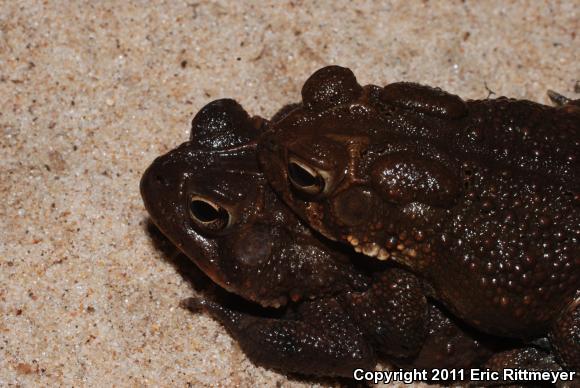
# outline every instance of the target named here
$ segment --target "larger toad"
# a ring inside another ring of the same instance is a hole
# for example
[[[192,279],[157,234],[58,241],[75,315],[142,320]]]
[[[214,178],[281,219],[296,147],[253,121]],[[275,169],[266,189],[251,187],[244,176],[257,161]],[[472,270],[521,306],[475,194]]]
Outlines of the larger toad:
[[[351,245],[359,252],[384,260],[390,258],[421,275],[432,286],[432,295],[469,324],[492,334],[529,339],[548,334],[556,351],[565,364],[577,371],[580,367],[579,289],[580,269],[580,213],[578,208],[580,103],[572,101],[558,107],[505,98],[468,101],[437,89],[410,83],[394,83],[383,88],[372,85],[361,87],[350,70],[335,65],[316,71],[302,88],[302,103],[285,117],[272,124],[269,132],[260,139],[259,158],[267,178],[286,203],[314,228],[329,238]]]

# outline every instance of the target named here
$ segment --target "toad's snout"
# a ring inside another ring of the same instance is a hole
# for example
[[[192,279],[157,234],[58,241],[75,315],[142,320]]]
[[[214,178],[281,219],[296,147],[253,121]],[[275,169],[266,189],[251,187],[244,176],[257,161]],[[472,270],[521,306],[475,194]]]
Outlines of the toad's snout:
[[[166,214],[165,207],[168,201],[168,193],[174,192],[173,187],[174,183],[170,175],[164,173],[163,166],[159,157],[144,173],[140,181],[140,192],[146,208],[153,219],[157,223],[161,222]]]

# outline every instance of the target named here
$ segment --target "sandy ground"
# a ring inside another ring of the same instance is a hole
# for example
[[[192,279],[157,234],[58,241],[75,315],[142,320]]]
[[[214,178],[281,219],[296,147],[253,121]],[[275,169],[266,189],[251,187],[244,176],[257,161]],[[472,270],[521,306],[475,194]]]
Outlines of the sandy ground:
[[[154,6],[146,1],[0,1],[0,386],[160,386],[243,385],[290,386],[338,384],[332,380],[300,380],[254,366],[214,320],[179,309],[178,302],[192,294],[200,281],[184,276],[174,250],[150,229],[137,187],[142,172],[155,157],[187,139],[190,118],[208,101],[223,97],[237,98],[251,113],[269,116],[286,103],[298,100],[302,83],[315,69],[331,63],[351,67],[361,82],[383,84],[407,79],[439,86],[467,98],[484,98],[490,89],[496,94],[547,102],[545,91],[550,88],[577,99],[574,89],[580,75],[579,5],[577,1],[470,1],[436,2],[403,0],[382,3],[337,1],[316,5],[301,1],[264,3],[167,1]]]

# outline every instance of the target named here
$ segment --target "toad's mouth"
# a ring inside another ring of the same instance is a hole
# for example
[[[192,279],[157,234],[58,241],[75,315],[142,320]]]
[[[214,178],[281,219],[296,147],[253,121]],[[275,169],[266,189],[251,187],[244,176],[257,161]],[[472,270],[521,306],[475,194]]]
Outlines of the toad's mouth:
[[[382,261],[391,260],[411,268],[415,268],[425,265],[429,259],[432,249],[431,244],[419,241],[415,238],[409,238],[406,233],[401,233],[397,236],[392,235],[387,237],[373,236],[364,235],[360,233],[346,233],[340,237],[340,241],[351,246],[355,252],[364,254],[366,256],[378,259]]]
[[[241,296],[247,300],[257,304],[264,308],[273,308],[277,309],[283,307],[288,304],[289,297],[283,295],[273,298],[266,298],[260,297],[259,293],[251,292],[239,288],[237,289],[232,289],[228,291],[234,294]]]
[[[394,252],[381,247],[380,245],[374,242],[369,243],[365,242],[361,243],[360,240],[352,235],[347,235],[345,239],[347,243],[351,245],[357,253],[362,253],[367,256],[371,257],[376,258],[382,261],[386,260],[390,258]]]
[[[239,284],[239,282],[232,282],[228,280],[222,275],[223,271],[220,270],[219,266],[214,263],[210,264],[207,260],[197,258],[200,256],[192,256],[183,250],[185,254],[203,273],[211,279],[213,283],[229,293],[237,295],[249,301],[257,304],[265,308],[280,308],[288,304],[289,299],[297,298],[292,295],[287,295],[283,291],[276,296],[263,296],[272,291],[264,287],[258,288],[253,281],[247,279]]]

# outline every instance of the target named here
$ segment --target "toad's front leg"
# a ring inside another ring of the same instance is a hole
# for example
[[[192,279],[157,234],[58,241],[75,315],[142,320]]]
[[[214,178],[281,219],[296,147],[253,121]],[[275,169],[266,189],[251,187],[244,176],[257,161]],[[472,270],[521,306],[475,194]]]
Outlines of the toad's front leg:
[[[456,320],[451,318],[434,303],[426,299],[420,280],[408,271],[396,268],[390,268],[375,276],[371,288],[364,292],[354,292],[346,294],[342,299],[343,304],[367,336],[377,351],[386,355],[397,365],[418,368],[468,368],[480,365],[492,355],[498,348],[496,339],[475,332]]]
[[[232,310],[206,299],[191,298],[182,302],[183,306],[194,312],[204,310],[223,325],[239,344],[248,357],[257,364],[286,372],[293,372],[307,375],[336,376],[352,377],[353,370],[358,368],[371,369],[376,365],[375,354],[361,332],[350,320],[336,300],[332,299],[304,302],[299,308],[295,317],[284,319],[276,319],[254,316]]]
[[[382,273],[375,275],[371,287],[363,292],[352,292],[342,295],[340,300],[342,304],[365,334],[374,347],[390,357],[399,358],[406,358],[416,355],[420,350],[427,334],[427,326],[429,314],[429,306],[420,283],[416,276],[405,270],[394,268],[390,268]]]

